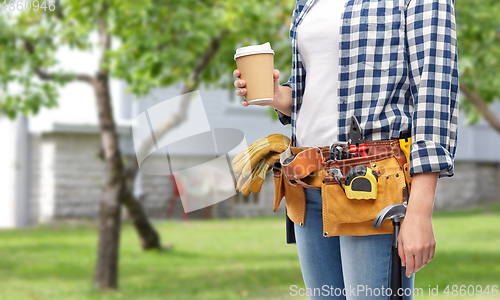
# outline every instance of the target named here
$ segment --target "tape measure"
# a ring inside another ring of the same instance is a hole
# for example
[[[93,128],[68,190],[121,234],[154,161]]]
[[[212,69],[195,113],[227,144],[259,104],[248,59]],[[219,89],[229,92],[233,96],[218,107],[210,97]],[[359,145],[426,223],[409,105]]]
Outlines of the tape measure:
[[[377,195],[377,184],[378,180],[376,172],[368,167],[362,165],[358,165],[350,169],[347,173],[345,177],[345,191],[347,198],[352,199],[376,199]]]

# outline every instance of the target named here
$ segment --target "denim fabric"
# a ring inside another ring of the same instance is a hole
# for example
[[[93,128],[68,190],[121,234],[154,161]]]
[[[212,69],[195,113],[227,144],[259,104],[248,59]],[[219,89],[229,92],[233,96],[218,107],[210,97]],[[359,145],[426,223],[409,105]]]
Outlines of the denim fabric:
[[[303,228],[295,224],[295,231],[298,253],[306,290],[302,294],[308,291],[309,299],[389,299],[387,288],[390,288],[392,234],[386,234],[363,236],[349,236],[323,237],[322,220],[322,200],[320,190],[306,189],[306,213]],[[409,278],[403,277],[403,288],[407,295],[403,299],[408,300],[413,299],[414,274]],[[405,268],[402,266],[402,274],[405,274]]]

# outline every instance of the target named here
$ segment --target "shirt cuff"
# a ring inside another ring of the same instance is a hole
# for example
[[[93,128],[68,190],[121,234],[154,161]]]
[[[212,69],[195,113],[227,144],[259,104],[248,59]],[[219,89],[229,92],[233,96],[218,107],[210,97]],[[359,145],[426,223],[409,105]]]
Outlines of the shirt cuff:
[[[291,117],[285,115],[276,109],[275,110],[275,111],[279,119],[282,124],[282,125],[286,125],[291,124]]]
[[[412,142],[410,156],[410,176],[416,173],[431,172],[439,172],[439,178],[444,177],[450,177],[454,175],[454,164],[453,157],[449,151],[439,144],[431,141],[419,141],[413,144]]]

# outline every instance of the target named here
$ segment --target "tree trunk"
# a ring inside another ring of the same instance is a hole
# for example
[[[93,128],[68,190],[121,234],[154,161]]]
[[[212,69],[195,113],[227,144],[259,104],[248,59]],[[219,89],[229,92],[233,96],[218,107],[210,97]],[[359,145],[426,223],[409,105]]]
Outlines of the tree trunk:
[[[128,217],[133,224],[139,238],[142,250],[158,249],[158,250],[162,249],[160,236],[149,221],[140,202],[133,196],[133,185],[138,169],[137,160],[133,159],[131,163],[129,163],[126,169],[124,167],[122,176],[124,181],[125,189],[122,199],[121,204],[127,209]],[[98,155],[104,162],[104,150],[101,144],[101,148],[98,153]]]
[[[96,95],[105,165],[105,182],[101,202],[99,237],[97,260],[94,283],[96,287],[103,289],[116,289],[118,285],[118,258],[120,227],[120,204],[125,205],[141,240],[141,244],[144,250],[161,247],[159,236],[149,222],[140,204],[133,196],[130,179],[134,179],[138,166],[134,164],[128,174],[122,163],[114,121],[109,88],[109,76],[108,72],[101,70],[92,82]],[[188,93],[197,85],[200,73],[218,50],[223,35],[213,38],[205,54],[196,65],[188,80],[189,84],[184,87],[183,93]],[[108,50],[110,41],[105,29],[105,23],[100,19],[100,29],[101,47]],[[187,112],[188,103],[184,103],[181,116]],[[188,102],[187,98],[182,102]],[[170,127],[164,130],[169,131]]]
[[[121,204],[127,209],[128,217],[133,224],[139,238],[142,250],[158,249],[158,250],[162,249],[160,236],[149,221],[140,202],[133,196],[133,185],[138,169],[137,159],[133,159],[131,163],[129,163],[126,169],[123,169],[123,174],[122,174],[125,186],[125,190]],[[104,150],[101,144],[101,148],[99,151],[98,155],[104,162]]]
[[[125,190],[125,182],[123,174],[123,166],[113,115],[109,90],[109,74],[100,71],[97,76],[93,81],[93,85],[97,102],[98,117],[101,133],[101,141],[103,146],[105,167],[104,184],[100,204],[99,227],[99,236],[94,283],[97,288],[104,289],[116,289],[118,286],[118,256],[120,235],[121,199],[123,198]]]
[[[138,169],[137,160],[134,159],[134,161],[125,173],[126,183],[127,183],[126,190],[123,200],[123,205],[127,208],[128,215],[134,226],[138,235],[143,250],[158,249],[162,249],[161,245],[160,236],[151,224],[148,219],[141,204],[136,200],[133,194],[133,183]]]
[[[477,92],[471,90],[465,85],[460,83],[460,89],[471,102],[478,110],[482,115],[497,132],[500,133],[500,119],[492,112],[484,101]]]
[[[109,84],[109,72],[106,65],[106,52],[111,49],[111,37],[108,31],[107,24],[104,16],[108,8],[108,4],[104,3],[98,18],[99,47],[101,51],[99,61],[99,70],[92,82],[96,97],[98,114],[105,167],[104,184],[101,198],[100,211],[99,238],[94,283],[97,288],[104,289],[116,289],[118,285],[118,259],[121,219],[121,204],[125,204],[128,209],[141,238],[141,244],[148,249],[155,248],[160,248],[160,238],[147,219],[140,205],[132,196],[131,190],[123,163],[114,121]]]

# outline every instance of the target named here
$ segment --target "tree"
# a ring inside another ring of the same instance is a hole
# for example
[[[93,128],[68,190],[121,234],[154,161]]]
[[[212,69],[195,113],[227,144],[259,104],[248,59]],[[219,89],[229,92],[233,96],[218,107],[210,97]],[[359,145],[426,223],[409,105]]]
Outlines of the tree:
[[[500,98],[500,45],[500,2],[496,0],[458,0],[455,4],[457,32],[460,78],[460,90],[468,101],[462,102],[461,106],[468,115],[469,121],[473,122],[478,121],[481,115],[485,118],[494,129],[500,133],[500,119],[487,106]]]
[[[68,0],[52,2],[46,9],[24,11],[18,14],[0,14],[0,108],[12,118],[20,111],[26,114],[37,113],[41,107],[53,107],[57,105],[57,90],[59,86],[77,81],[85,82],[94,90],[102,145],[102,155],[105,165],[104,185],[100,202],[99,239],[94,283],[97,288],[114,289],[118,287],[118,254],[120,234],[120,206],[125,205],[140,236],[143,249],[158,248],[160,244],[159,236],[148,221],[139,203],[134,199],[130,184],[138,169],[137,160],[125,166],[119,146],[112,109],[109,83],[111,78],[126,80],[130,91],[138,96],[147,94],[151,88],[168,86],[179,82],[183,84],[183,94],[195,90],[202,82],[208,85],[227,86],[232,83],[231,74],[235,66],[233,55],[236,48],[243,45],[271,41],[275,50],[275,64],[279,69],[290,64],[290,51],[287,39],[288,29],[293,3],[285,0],[241,1],[207,0],[165,1],[145,0],[129,1],[107,0]],[[57,49],[68,47],[80,51],[99,51],[98,71],[94,74],[83,74],[67,71],[70,66],[62,66],[57,60]],[[184,99],[179,110],[162,130],[164,134],[184,120],[190,100]],[[14,86],[22,90],[18,93],[13,92]],[[98,38],[97,42],[92,41],[95,34]]]

